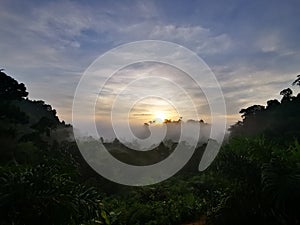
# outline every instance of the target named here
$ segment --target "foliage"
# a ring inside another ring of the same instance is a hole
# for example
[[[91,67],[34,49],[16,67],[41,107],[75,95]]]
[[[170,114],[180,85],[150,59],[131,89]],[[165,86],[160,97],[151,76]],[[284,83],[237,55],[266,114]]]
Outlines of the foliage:
[[[60,128],[65,129],[69,127],[59,120],[55,110],[44,102],[24,99],[27,95],[26,88],[0,70],[0,224],[13,224],[17,225],[36,224],[68,224],[157,225],[180,224],[201,218],[207,218],[206,224],[222,225],[255,224],[288,224],[295,225],[300,223],[300,146],[299,142],[300,134],[300,94],[296,98],[289,88],[282,90],[283,100],[269,100],[266,106],[254,105],[240,111],[243,119],[231,128],[231,138],[222,148],[216,159],[207,171],[200,173],[195,170],[203,151],[205,145],[198,148],[193,157],[178,175],[162,183],[146,187],[130,188],[110,183],[91,169],[82,157],[75,142],[68,141],[66,133],[59,140],[54,134]],[[135,165],[148,165],[162,160],[172,152],[173,142],[167,146],[162,143],[156,148],[144,155],[131,150],[117,141],[104,144],[116,158]],[[293,84],[299,86],[299,75]]]
[[[103,224],[106,218],[102,218],[101,213],[104,209],[99,200],[100,196],[96,190],[92,188],[88,188],[73,181],[69,175],[60,173],[60,168],[55,165],[50,166],[45,164],[41,164],[33,168],[25,166],[19,167],[0,167],[0,179],[2,183],[0,187],[0,210],[1,214],[0,218],[1,224],[79,224],[101,218]]]
[[[238,138],[230,141],[222,150],[217,159],[214,163],[213,168],[218,174],[228,180],[228,190],[225,198],[221,200],[212,217],[213,224],[285,224],[297,224],[300,218],[298,214],[299,208],[298,203],[300,199],[300,178],[300,168],[299,145],[297,141],[286,148],[278,145],[264,138]]]
[[[219,198],[221,194],[217,185],[219,181],[213,179],[209,176],[202,175],[200,176],[178,176],[159,184],[147,187],[135,188],[128,191],[124,194],[113,195],[104,199],[104,202],[110,212],[112,220],[112,224],[129,224],[133,225],[142,224],[156,224],[158,225],[163,224],[180,224],[194,219],[198,219],[201,215],[205,214],[211,207],[217,204],[215,200]]]
[[[266,138],[275,140],[279,143],[288,145],[292,141],[296,138],[300,142],[300,132],[299,128],[300,124],[300,94],[293,96],[293,92],[290,88],[286,88],[279,93],[283,96],[280,103],[278,100],[269,100],[266,107],[259,105],[254,105],[240,111],[242,115],[243,120],[238,122],[229,129],[231,132],[231,137],[242,136],[249,136],[247,137],[255,136],[261,134],[265,136]],[[297,84],[299,78],[293,84]]]
[[[292,83],[292,85],[296,85],[300,86],[300,75],[297,75],[297,79]]]
[[[1,70],[0,71],[0,101],[7,100],[19,100],[22,98],[26,97],[28,94],[28,92],[26,92],[26,88],[24,84],[22,83],[19,84],[16,80],[11,77],[7,75]]]
[[[78,163],[67,147],[50,136],[58,127],[67,128],[68,126],[60,122],[51,106],[46,104],[42,101],[33,101],[23,98],[28,95],[25,85],[18,82],[1,71],[0,76],[0,144],[1,148],[0,153],[0,224],[13,224],[17,225],[36,224],[110,224],[109,218],[100,200],[102,195],[93,187],[85,185],[79,182],[80,171]],[[45,134],[49,138],[45,139]]]

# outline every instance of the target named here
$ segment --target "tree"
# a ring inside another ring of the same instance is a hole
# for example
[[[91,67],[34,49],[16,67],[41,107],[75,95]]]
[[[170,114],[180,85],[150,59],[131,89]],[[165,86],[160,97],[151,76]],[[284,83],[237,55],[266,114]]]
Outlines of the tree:
[[[10,143],[14,146],[13,141],[14,140],[19,138],[20,130],[21,132],[20,126],[27,124],[29,121],[29,116],[25,113],[15,104],[16,100],[20,100],[28,95],[28,92],[26,92],[26,88],[24,84],[19,84],[16,80],[9,76],[4,73],[3,70],[0,70],[0,146],[3,146],[5,150],[10,149],[6,146]]]
[[[224,180],[226,188],[223,195],[220,200],[218,207],[215,208],[212,224],[218,225],[229,224],[259,224],[278,225],[299,224],[300,176],[300,166],[299,162],[300,158],[300,146],[298,142],[291,144],[285,148],[280,145],[268,140],[264,138],[241,138],[231,139],[229,143],[223,146],[211,168]]]
[[[260,105],[254,105],[252,106],[251,106],[245,109],[243,109],[238,113],[241,113],[243,118],[248,117],[246,116],[254,115],[258,112],[262,111],[266,108],[264,106]]]
[[[0,100],[20,100],[20,99],[28,96],[28,93],[24,84],[22,83],[18,83],[17,81],[0,70]]]
[[[42,101],[32,101],[28,99],[24,99],[28,94],[25,85],[17,81],[0,70],[0,190],[0,224],[30,225],[41,224],[57,225],[82,224],[110,224],[108,216],[100,201],[101,195],[95,188],[84,185],[80,183],[81,177],[79,165],[80,160],[75,153],[80,154],[78,149],[74,150],[79,152],[72,152],[66,149],[71,144],[65,140],[63,145],[57,141],[55,137],[51,138],[44,138],[44,134],[50,137],[50,131],[58,127],[65,128],[65,123],[60,123],[55,111],[51,106],[46,104]]]
[[[267,102],[267,106],[266,109],[272,109],[272,108],[280,105],[280,102],[276,99],[272,100],[268,100]]]
[[[50,130],[57,127],[58,124],[54,121],[46,117],[42,117],[37,123],[31,126],[31,128],[35,129],[36,130],[40,133],[42,133],[46,132],[48,137],[50,134]]]
[[[287,88],[283,90],[280,92],[280,95],[284,96],[283,97],[283,99],[290,99],[293,93],[293,91],[289,88]]]
[[[296,85],[300,86],[300,75],[297,75],[297,79],[292,83],[292,85]]]

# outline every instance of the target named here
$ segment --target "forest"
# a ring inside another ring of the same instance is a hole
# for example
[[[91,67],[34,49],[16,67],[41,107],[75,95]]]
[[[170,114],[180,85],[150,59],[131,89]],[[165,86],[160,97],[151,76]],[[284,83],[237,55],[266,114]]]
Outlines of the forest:
[[[300,93],[295,96],[289,87],[281,91],[282,99],[270,99],[265,105],[253,105],[240,111],[242,120],[231,126],[229,139],[224,142],[219,154],[210,167],[203,172],[198,172],[197,167],[205,146],[199,146],[190,160],[181,171],[171,178],[161,183],[143,187],[128,187],[110,182],[93,171],[82,157],[72,136],[72,126],[60,120],[52,106],[43,101],[29,100],[26,86],[0,70],[0,225],[36,225],[40,224],[51,225],[94,225],[98,224],[123,225],[171,225],[194,224],[229,225],[248,224],[282,225],[295,225],[300,223]],[[163,159],[168,156],[175,146],[162,143],[150,152],[143,156],[131,151],[117,140],[105,144],[116,158],[130,163],[134,158],[138,165],[150,164]],[[300,86],[300,74],[293,83],[288,85]]]

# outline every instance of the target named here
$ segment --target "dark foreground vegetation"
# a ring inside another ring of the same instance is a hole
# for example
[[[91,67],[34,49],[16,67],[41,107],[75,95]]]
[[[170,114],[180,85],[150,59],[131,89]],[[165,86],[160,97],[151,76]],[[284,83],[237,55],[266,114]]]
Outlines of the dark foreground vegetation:
[[[257,105],[241,110],[243,120],[232,126],[230,140],[222,148],[218,156],[209,169],[202,173],[196,172],[203,147],[199,147],[190,162],[175,177],[156,185],[137,188],[132,188],[114,184],[97,175],[83,160],[72,138],[71,126],[60,121],[52,107],[41,101],[33,101],[26,98],[28,94],[24,84],[21,84],[1,71],[0,76],[0,225],[67,224],[169,225],[182,224],[201,219],[204,224],[224,225],[247,224],[300,224],[300,95],[294,96],[289,88],[282,91],[282,101],[269,100],[266,107]],[[173,149],[162,144],[148,158],[154,157],[153,161],[159,160]],[[135,156],[133,152],[118,157],[130,161]],[[106,144],[113,148],[126,149],[118,142]],[[300,85],[300,77],[293,84]]]

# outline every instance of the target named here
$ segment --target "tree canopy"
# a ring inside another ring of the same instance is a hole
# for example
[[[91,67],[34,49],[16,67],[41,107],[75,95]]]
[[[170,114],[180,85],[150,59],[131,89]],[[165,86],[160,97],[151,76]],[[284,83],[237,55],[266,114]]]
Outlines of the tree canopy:
[[[266,101],[268,106],[254,105],[240,111],[242,119],[243,120],[238,122],[230,128],[231,133],[231,137],[245,135],[247,136],[264,135],[272,139],[282,142],[292,140],[295,138],[300,140],[300,95],[293,96],[293,91],[289,88],[281,90],[279,94],[283,96],[280,102],[276,99]],[[299,79],[299,74],[297,79],[294,83]]]
[[[28,96],[28,93],[24,84],[23,83],[19,83],[14,79],[11,77],[7,75],[2,71],[0,71],[0,100],[18,100],[20,99]]]

